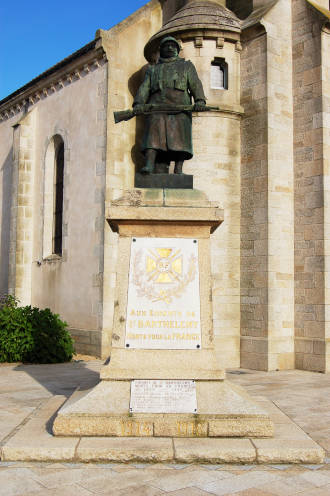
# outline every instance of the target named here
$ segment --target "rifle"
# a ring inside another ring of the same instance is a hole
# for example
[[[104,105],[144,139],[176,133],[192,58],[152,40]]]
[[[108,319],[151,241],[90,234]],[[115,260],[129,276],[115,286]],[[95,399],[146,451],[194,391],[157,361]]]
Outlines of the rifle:
[[[147,104],[140,106],[140,110],[132,109],[127,110],[114,112],[114,119],[116,124],[123,121],[127,121],[139,115],[149,115],[153,113],[170,113],[174,114],[182,112],[190,112],[194,111],[195,105],[176,105],[178,106],[164,105]],[[219,107],[205,106],[201,106],[198,111],[210,111],[219,110]]]

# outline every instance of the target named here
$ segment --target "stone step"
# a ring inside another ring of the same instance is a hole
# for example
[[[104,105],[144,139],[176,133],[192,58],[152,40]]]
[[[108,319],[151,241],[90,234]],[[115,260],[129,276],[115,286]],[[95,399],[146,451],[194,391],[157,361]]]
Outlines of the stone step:
[[[56,396],[47,401],[45,405],[32,416],[1,448],[1,461],[30,461],[123,462],[172,462],[189,463],[193,462],[206,463],[245,463],[268,464],[293,463],[318,464],[324,462],[324,450],[270,402],[264,399],[258,400],[269,413],[275,424],[275,437],[271,439],[203,438],[134,437],[56,437],[52,435],[52,424],[55,414],[64,402],[66,398],[62,396]]]
[[[53,431],[56,436],[107,436],[130,437],[181,437],[185,438],[226,437],[272,437],[274,432],[273,423],[265,409],[255,403],[246,391],[228,381],[196,381],[197,407],[195,413],[153,413],[135,413],[130,411],[131,381],[101,381],[96,387],[84,393],[77,391],[59,411],[54,423]]]

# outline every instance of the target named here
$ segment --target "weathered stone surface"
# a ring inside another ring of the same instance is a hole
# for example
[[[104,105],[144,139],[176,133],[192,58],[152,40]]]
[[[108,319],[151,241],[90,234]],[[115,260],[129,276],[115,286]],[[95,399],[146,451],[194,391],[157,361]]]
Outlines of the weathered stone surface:
[[[74,459],[75,455],[75,450],[80,439],[74,437],[68,438],[56,438],[50,433],[48,424],[49,420],[52,416],[65,401],[65,397],[61,396],[55,396],[49,400],[40,410],[37,416],[28,421],[1,449],[1,459],[5,461],[18,461],[22,460],[29,461],[69,461]]]
[[[208,383],[198,382],[197,385],[198,401],[199,399],[198,413],[202,414],[206,414],[211,411],[215,414],[222,418],[227,418],[232,416],[268,418],[268,415],[265,409],[261,408],[247,392],[246,390],[227,380],[226,381],[218,382],[213,381]]]
[[[163,419],[158,419],[154,424],[154,437],[167,437],[171,438],[180,437],[190,438],[197,437],[208,437],[208,422],[201,418],[195,418],[192,416],[189,418],[181,416],[177,416],[173,419],[164,417]]]
[[[138,438],[134,439],[130,438],[84,438],[81,441],[77,450],[77,459],[80,461],[103,461],[126,462],[136,461],[147,462],[164,462],[173,460],[173,447],[171,439],[150,438],[146,439]]]
[[[258,463],[311,463],[315,464],[324,462],[324,450],[311,439],[306,440],[272,439],[261,439],[255,440],[252,441],[256,448],[257,454],[257,459]]]
[[[130,398],[130,380],[120,380],[114,381],[104,380],[84,396],[81,392],[74,394],[72,398],[61,408],[54,422],[53,431],[56,436],[104,436],[137,437],[147,436],[166,437],[268,437],[273,435],[274,431],[273,423],[266,410],[257,403],[241,388],[226,381],[196,381],[197,404],[198,406],[196,414],[161,413],[157,414],[143,413],[132,414],[129,410]]]
[[[133,420],[127,415],[122,415],[122,418],[107,416],[90,416],[68,415],[64,417],[59,416],[56,420],[53,431],[56,436],[64,436],[69,437],[74,435],[78,436],[119,437],[153,437],[153,422],[146,420]]]
[[[77,437],[71,439],[54,437],[48,433],[52,419],[65,398],[61,396],[49,401],[8,440],[3,443],[1,457],[7,461],[23,460],[54,461],[66,460],[101,461],[140,460],[138,461],[175,460],[172,446],[178,445],[177,454],[182,462],[200,459],[214,462],[219,459],[231,461],[240,460],[240,451],[246,461],[252,457],[249,446],[259,449],[260,460],[265,459],[264,463],[286,463],[291,460],[300,460],[307,463],[322,463],[325,454],[316,443],[270,401],[259,397],[254,399],[263,409],[267,411],[275,423],[275,439],[248,440],[203,438],[198,437],[202,430],[202,415],[197,420],[193,418],[188,422],[179,422],[180,434],[192,436],[196,439],[185,439],[157,437],[130,437],[134,429],[132,419],[141,421],[141,416],[128,416],[127,428],[131,430],[126,437],[116,438],[92,437],[81,439]],[[319,429],[321,425],[318,417],[310,421],[308,429],[314,429],[315,437],[320,438]],[[265,380],[264,374],[261,378],[263,385],[269,393],[274,389],[274,378]],[[306,376],[298,377],[296,372],[291,384],[302,385]],[[285,401],[282,393],[282,407],[286,411],[292,401],[290,395]],[[253,376],[252,383],[258,392],[260,386],[259,377]],[[309,395],[317,381],[311,377],[308,387]],[[78,382],[81,370],[72,368],[72,373]],[[35,395],[35,381],[30,376],[27,385],[31,384]],[[307,401],[306,412],[311,412],[312,408]],[[327,378],[323,376],[322,392]],[[28,366],[26,370],[33,370],[33,366]],[[82,446],[82,452],[74,452]],[[322,394],[319,389],[315,398]],[[178,441],[193,441],[187,444]],[[287,381],[290,382],[290,376],[286,374]],[[300,414],[300,418],[305,419],[304,414]],[[77,392],[75,398],[83,393]],[[53,372],[55,366],[49,366]],[[52,387],[56,387],[56,383],[52,382]],[[321,442],[326,446],[326,439]],[[276,385],[280,385],[282,377]],[[66,372],[61,378],[66,378]],[[250,376],[245,380],[252,380]],[[33,443],[30,442],[33,435]]]
[[[272,419],[252,419],[236,418],[234,419],[218,419],[209,421],[209,437],[272,437],[274,432],[274,427]]]
[[[174,439],[174,443],[175,461],[193,463],[195,462],[206,463],[253,463],[256,459],[256,453],[252,444],[249,440],[227,439]]]
[[[152,350],[128,350],[117,348],[113,348],[111,358],[111,364],[104,367],[101,372],[101,380],[114,380],[119,379],[123,380],[140,379],[169,379],[222,380],[225,376],[225,372],[217,367],[216,359],[212,350],[185,350],[183,359],[182,351],[178,350],[162,350],[156,353]]]
[[[164,202],[164,193],[163,189],[157,188],[152,188],[148,189],[142,188],[136,188],[123,191],[121,191],[114,195],[114,197],[112,200],[111,205],[118,206],[122,205],[139,207],[137,206],[163,206]]]
[[[243,22],[243,27],[256,27],[253,35],[242,35],[241,72],[241,101],[246,111],[242,118],[241,219],[241,323],[241,366],[263,370],[294,369],[294,222],[293,133],[292,108],[293,104],[292,85],[292,63],[291,48],[287,41],[292,39],[291,8],[288,2],[272,2],[264,5]],[[286,22],[281,22],[285,16]]]
[[[107,210],[107,217],[111,222],[120,221],[158,221],[169,221],[176,222],[180,221],[193,222],[203,222],[211,224],[216,221],[219,226],[223,219],[223,210],[219,208],[215,208],[211,206],[208,207],[210,208],[197,206],[195,208],[179,206],[175,207],[168,206],[167,208],[141,206],[138,208],[130,208],[127,206],[123,206],[119,207],[115,205],[110,204]]]
[[[169,207],[174,207],[185,206],[190,208],[193,207],[203,207],[208,208],[213,207],[220,208],[219,203],[217,202],[209,202],[207,195],[203,191],[195,189],[191,190],[176,190],[164,189],[164,206]]]
[[[322,74],[329,73],[329,58],[325,55],[329,50],[329,34],[322,32],[323,17],[307,3],[298,0],[294,0],[292,5],[293,39],[293,91],[294,101],[293,112],[294,134],[293,138],[294,154],[295,218],[295,261],[296,281],[295,338],[297,349],[295,367],[301,369],[319,371],[327,371],[329,367],[326,345],[322,350],[319,344],[326,341],[329,316],[325,310],[328,299],[327,268],[327,260],[329,256],[328,225],[325,220],[329,215],[328,157],[329,153],[329,133],[325,131],[327,127],[326,118],[322,120],[321,115],[325,116],[325,108],[329,106],[329,88],[324,86]],[[313,29],[306,28],[313,25]],[[329,5],[325,2],[327,10]],[[313,4],[317,9],[317,3]]]

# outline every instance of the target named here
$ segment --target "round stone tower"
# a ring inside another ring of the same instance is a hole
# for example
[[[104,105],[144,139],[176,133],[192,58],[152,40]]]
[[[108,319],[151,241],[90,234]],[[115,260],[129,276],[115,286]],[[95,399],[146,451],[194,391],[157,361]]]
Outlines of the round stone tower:
[[[239,105],[239,53],[241,49],[240,40],[240,21],[232,11],[214,1],[189,0],[186,4],[171,18],[163,26],[148,42],[145,47],[145,58],[152,63],[156,61],[159,55],[158,50],[159,40],[168,35],[176,36],[181,45],[182,49],[180,56],[193,61],[202,80],[204,88],[209,104]]]

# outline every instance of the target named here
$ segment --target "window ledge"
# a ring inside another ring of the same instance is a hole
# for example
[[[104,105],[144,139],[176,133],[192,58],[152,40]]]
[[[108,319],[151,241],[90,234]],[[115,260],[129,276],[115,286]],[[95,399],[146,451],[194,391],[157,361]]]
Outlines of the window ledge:
[[[58,261],[62,261],[62,256],[57,254],[53,254],[48,256],[44,258],[43,257],[43,262],[47,262],[50,263]]]

